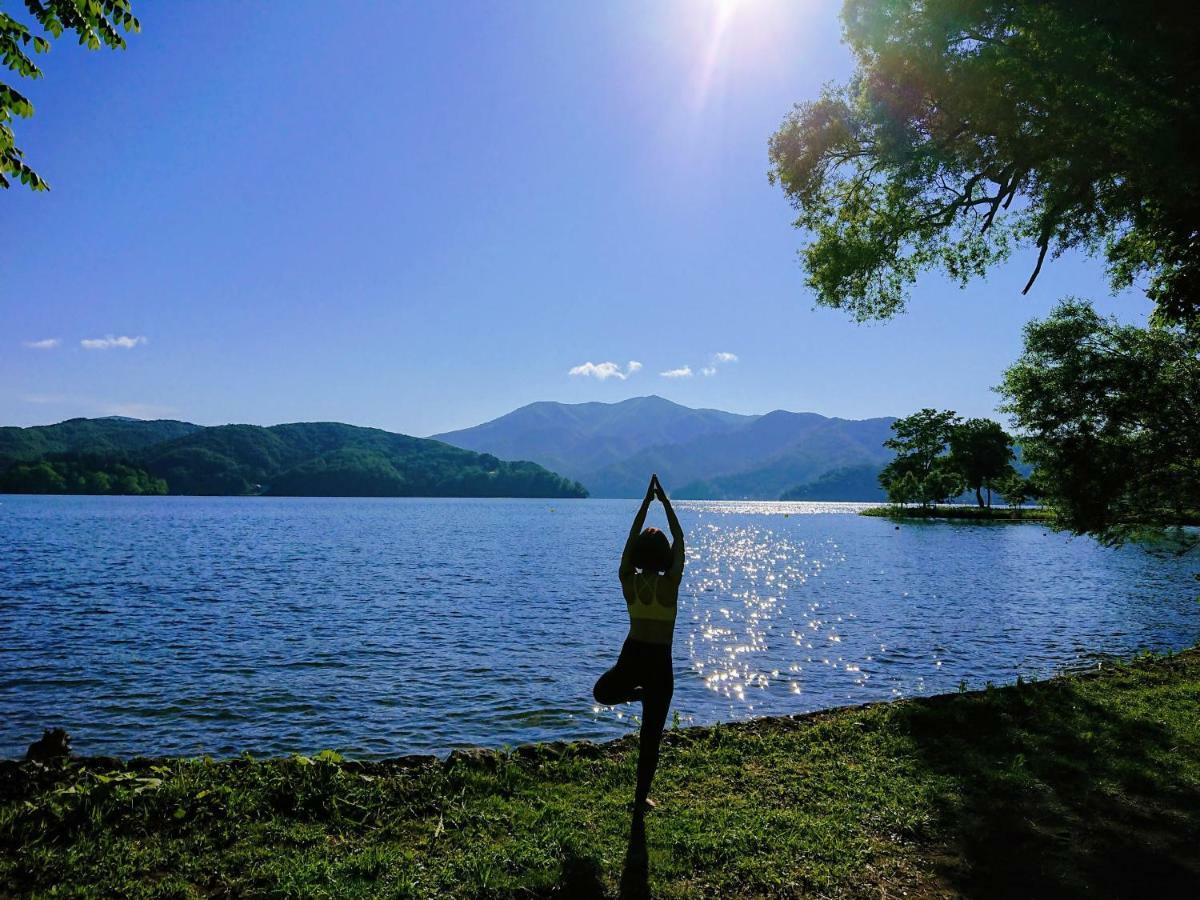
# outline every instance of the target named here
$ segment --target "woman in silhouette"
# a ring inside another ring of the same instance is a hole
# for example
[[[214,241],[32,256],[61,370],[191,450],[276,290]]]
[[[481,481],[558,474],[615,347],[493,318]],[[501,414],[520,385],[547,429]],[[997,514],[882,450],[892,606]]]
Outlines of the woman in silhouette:
[[[673,678],[671,649],[679,589],[685,563],[684,534],[663,487],[654,474],[629,533],[620,564],[619,577],[630,620],[630,628],[616,664],[599,678],[594,687],[594,697],[600,704],[609,705],[637,701],[642,702],[642,723],[640,733],[635,808],[638,813],[654,806],[648,795],[657,764],[661,738],[673,692]],[[657,528],[643,528],[649,506],[655,497],[663,503],[672,537],[671,541]]]

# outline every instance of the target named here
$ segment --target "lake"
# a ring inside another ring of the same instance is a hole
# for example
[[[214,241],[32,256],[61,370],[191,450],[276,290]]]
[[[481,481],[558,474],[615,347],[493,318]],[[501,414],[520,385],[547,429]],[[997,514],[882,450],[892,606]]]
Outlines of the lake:
[[[45,726],[64,726],[84,754],[282,754],[332,748],[360,758],[445,750],[462,745],[503,746],[544,739],[608,739],[635,728],[637,707],[597,708],[590,694],[593,681],[616,657],[628,623],[615,572],[636,501],[607,501],[0,496],[0,756],[18,756]],[[1185,647],[1200,641],[1195,560],[1153,557],[1138,547],[1108,548],[1031,524],[907,523],[857,516],[858,504],[679,502],[677,511],[690,539],[675,642],[675,709],[682,724],[715,722],[998,684],[1093,665],[1105,655]],[[666,527],[657,505],[650,523]]]

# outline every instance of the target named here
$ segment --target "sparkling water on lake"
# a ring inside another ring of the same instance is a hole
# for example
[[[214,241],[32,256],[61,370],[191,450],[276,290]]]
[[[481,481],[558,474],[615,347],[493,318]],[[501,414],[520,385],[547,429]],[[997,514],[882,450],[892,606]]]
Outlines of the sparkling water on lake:
[[[594,680],[616,657],[628,623],[615,572],[636,501],[62,497],[0,497],[0,756],[18,756],[44,726],[62,725],[86,754],[279,754],[333,748],[361,758],[540,740],[614,737],[635,727],[638,707],[596,708],[590,694]],[[676,629],[674,709],[684,724],[722,721],[975,687],[1094,664],[1099,655],[1188,647],[1200,640],[1195,559],[1154,557],[1137,547],[1110,549],[1033,525],[893,522],[855,515],[855,504],[682,502],[676,505],[688,536],[688,561]]]

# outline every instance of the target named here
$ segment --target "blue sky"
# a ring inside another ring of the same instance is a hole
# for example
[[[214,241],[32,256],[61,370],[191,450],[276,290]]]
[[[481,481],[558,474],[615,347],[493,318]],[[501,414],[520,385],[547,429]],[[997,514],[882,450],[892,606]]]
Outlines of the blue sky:
[[[964,291],[933,276],[917,285],[909,313],[889,323],[859,327],[838,311],[815,310],[795,254],[802,241],[782,193],[767,183],[767,140],[791,106],[851,71],[837,22],[838,1],[775,0],[571,3],[289,3],[138,3],[143,30],[124,52],[87,53],[65,40],[42,59],[46,78],[21,85],[38,110],[33,120],[17,122],[18,143],[53,188],[47,195],[14,188],[1,196],[0,424],[43,424],[78,415],[169,416],[208,424],[335,420],[422,435],[474,424],[535,400],[610,401],[653,392],[689,405],[756,413],[781,408],[858,418],[936,406],[986,416],[998,402],[990,388],[1019,351],[1021,326],[1066,294],[1091,297],[1129,321],[1143,321],[1150,306],[1136,295],[1110,299],[1099,262],[1071,257],[1047,266],[1030,296],[1019,296],[1033,260],[1028,253]],[[571,369],[619,364],[620,374],[602,378]],[[690,378],[659,374],[688,367]]]

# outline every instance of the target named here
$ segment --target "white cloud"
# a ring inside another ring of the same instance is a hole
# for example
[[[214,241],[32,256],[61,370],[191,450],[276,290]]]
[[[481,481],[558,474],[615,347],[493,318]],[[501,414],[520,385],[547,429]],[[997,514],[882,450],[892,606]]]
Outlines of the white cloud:
[[[107,335],[103,338],[83,339],[79,342],[84,349],[93,350],[104,350],[114,348],[131,349],[139,345],[147,344],[147,338],[143,336],[132,337]]]
[[[23,346],[30,349],[45,350],[56,348],[61,344],[61,340],[57,338],[48,338],[42,340],[24,341]]]
[[[661,372],[660,373],[660,377],[671,378],[684,378],[691,377],[693,374],[692,370],[689,365]]]
[[[605,380],[609,378],[616,378],[620,380],[624,380],[641,369],[642,363],[635,361],[630,361],[624,371],[617,363],[608,361],[597,364],[588,361],[569,370],[568,375],[573,376],[594,377],[600,380]]]
[[[595,364],[589,361],[583,364],[571,368],[568,373],[571,376],[595,377],[602,380],[612,377],[623,377],[617,364],[610,362]]]
[[[716,352],[711,355],[709,365],[705,366],[700,369],[701,374],[707,377],[713,376],[717,374],[719,366],[730,363],[736,363],[739,359],[736,354],[729,352]]]

